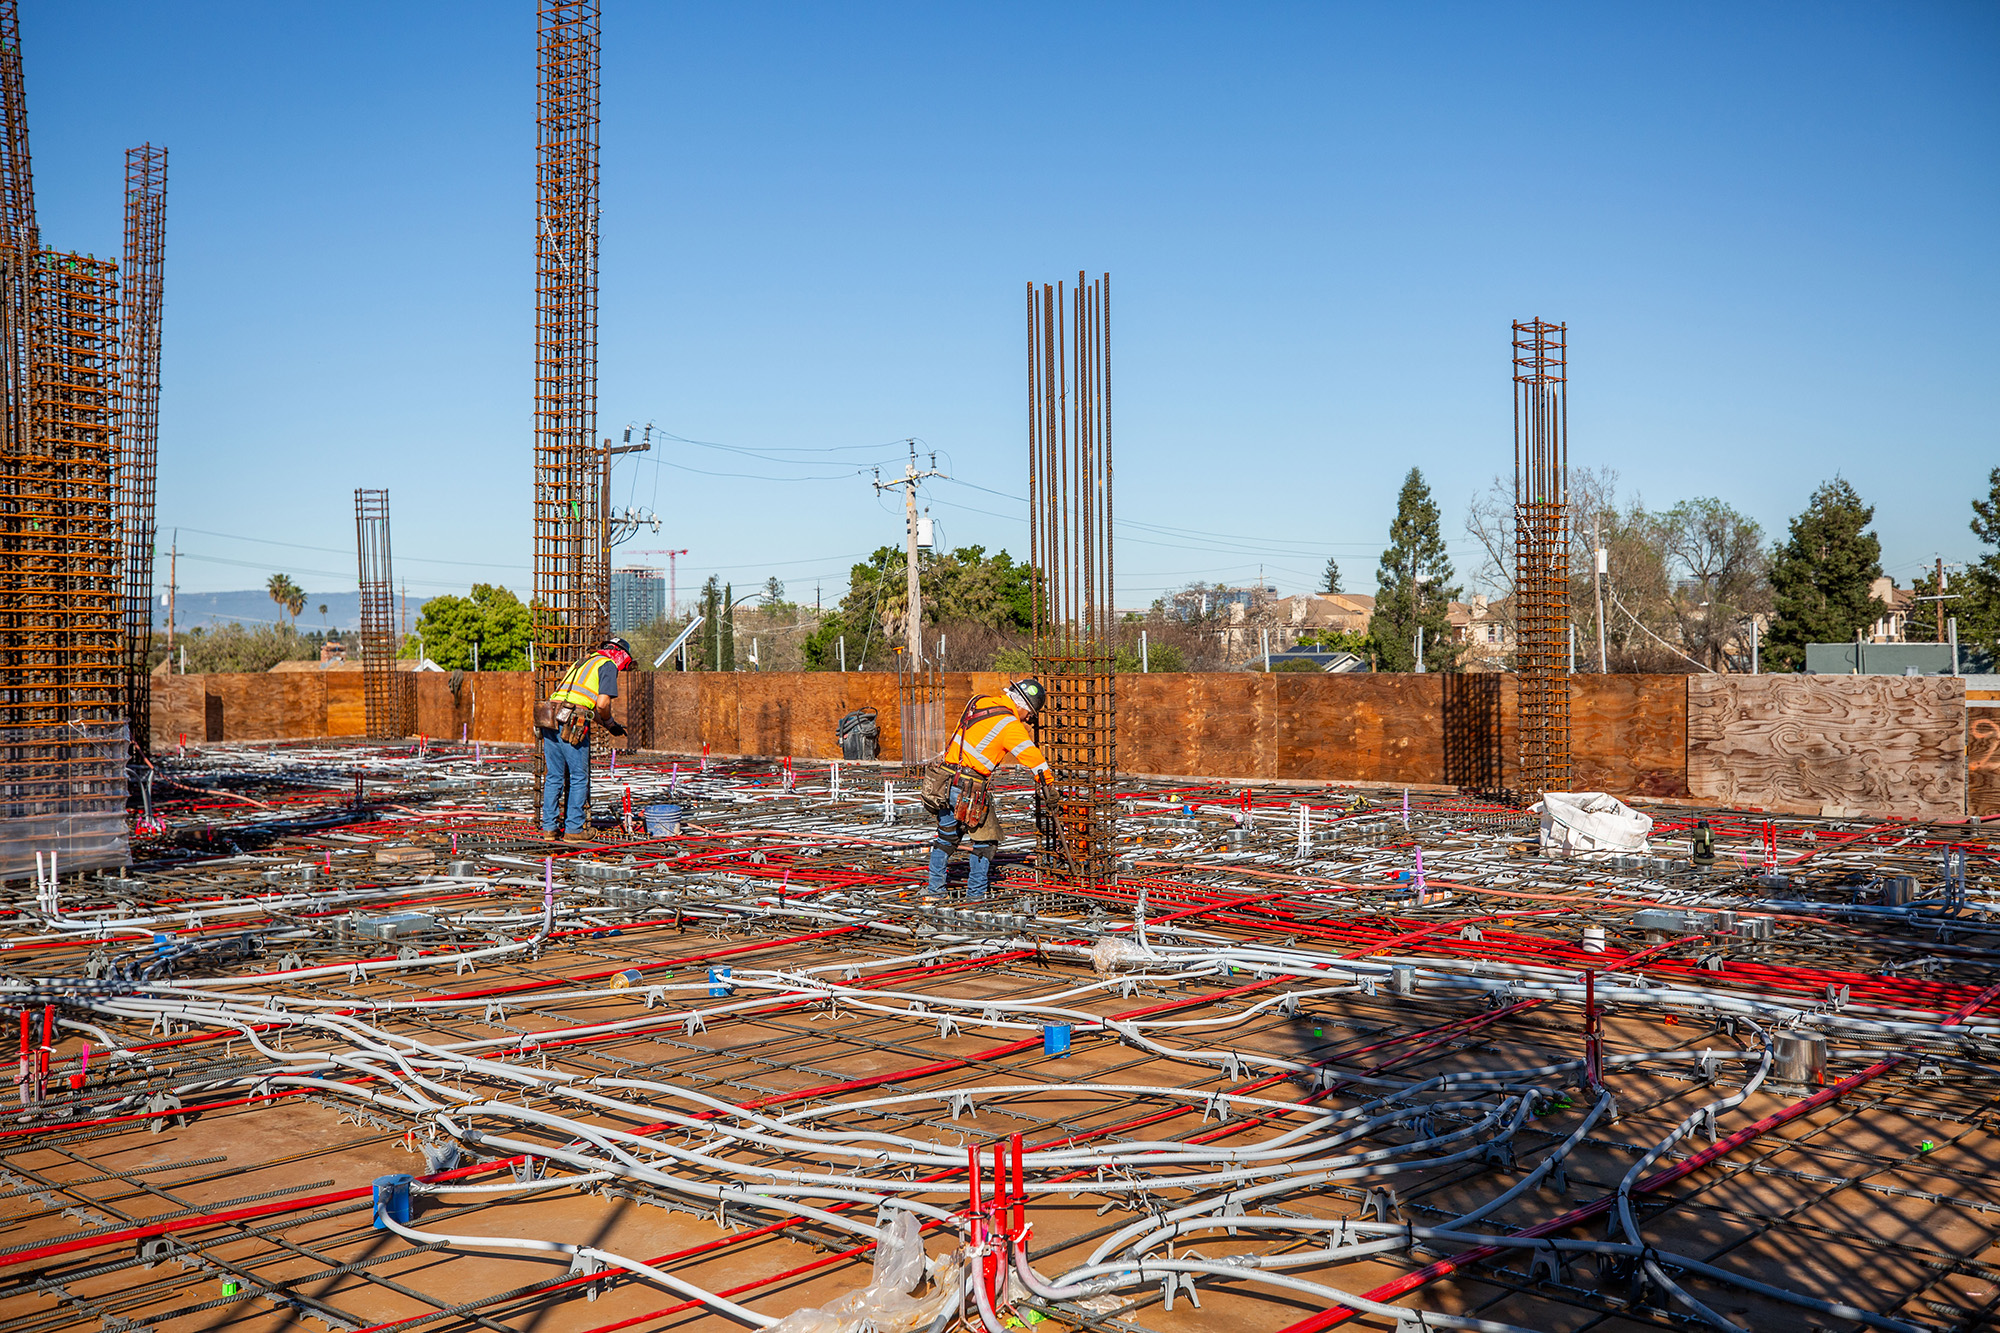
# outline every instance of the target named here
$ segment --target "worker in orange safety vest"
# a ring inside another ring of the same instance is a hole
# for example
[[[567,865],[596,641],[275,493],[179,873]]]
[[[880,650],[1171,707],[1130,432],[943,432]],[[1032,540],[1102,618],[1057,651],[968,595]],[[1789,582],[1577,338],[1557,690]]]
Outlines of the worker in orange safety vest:
[[[945,747],[940,763],[949,774],[948,798],[936,809],[938,825],[930,856],[927,892],[931,898],[943,896],[948,858],[969,831],[971,835],[967,898],[975,901],[987,896],[992,863],[1001,839],[1000,824],[988,790],[989,779],[1000,764],[1010,759],[1031,770],[1039,784],[1053,782],[1053,772],[1029,729],[1039,715],[1047,696],[1043,685],[1030,677],[1012,683],[1002,694],[977,696],[969,702],[959,726]]]

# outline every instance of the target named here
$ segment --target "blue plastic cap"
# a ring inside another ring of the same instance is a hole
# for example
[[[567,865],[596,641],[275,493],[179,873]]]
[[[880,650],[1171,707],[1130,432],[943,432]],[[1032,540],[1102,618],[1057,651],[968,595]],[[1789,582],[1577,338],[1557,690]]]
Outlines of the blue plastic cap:
[[[376,1178],[373,1183],[373,1227],[379,1230],[389,1230],[384,1216],[400,1225],[408,1226],[410,1220],[412,1175],[406,1174],[393,1174]]]

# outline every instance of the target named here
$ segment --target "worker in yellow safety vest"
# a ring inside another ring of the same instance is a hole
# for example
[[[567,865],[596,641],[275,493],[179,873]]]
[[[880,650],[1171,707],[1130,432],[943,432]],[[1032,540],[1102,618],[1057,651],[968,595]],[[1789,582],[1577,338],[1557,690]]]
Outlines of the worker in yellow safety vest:
[[[969,831],[971,838],[967,899],[978,900],[986,897],[993,860],[1002,837],[998,817],[990,798],[988,783],[997,766],[1010,759],[1031,770],[1039,784],[1053,782],[1054,774],[1029,729],[1041,712],[1047,694],[1040,682],[1028,677],[1010,684],[1002,694],[977,696],[969,702],[958,727],[945,747],[934,781],[927,783],[927,797],[934,795],[938,826],[931,853],[927,893],[932,897],[943,896],[948,858]]]
[[[586,827],[589,808],[590,739],[594,726],[601,725],[615,737],[627,733],[611,714],[611,701],[618,695],[618,673],[633,665],[627,641],[614,637],[571,667],[547,701],[537,709],[537,722],[546,764],[541,826],[552,839],[581,834]]]

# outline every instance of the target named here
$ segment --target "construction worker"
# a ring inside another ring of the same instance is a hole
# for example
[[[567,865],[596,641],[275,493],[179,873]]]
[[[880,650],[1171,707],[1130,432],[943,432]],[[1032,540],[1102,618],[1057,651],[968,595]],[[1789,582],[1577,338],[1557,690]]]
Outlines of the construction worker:
[[[937,812],[938,825],[929,863],[928,897],[943,896],[948,858],[968,831],[971,835],[967,899],[978,900],[986,896],[993,861],[1001,838],[1000,824],[987,787],[994,770],[1009,757],[1032,771],[1038,783],[1051,783],[1055,776],[1028,729],[1041,710],[1047,694],[1039,682],[1029,677],[1012,683],[1002,694],[976,696],[969,702],[959,726],[944,749],[940,767],[949,775],[948,797]]]
[[[590,739],[594,726],[601,725],[614,736],[624,736],[627,730],[611,715],[611,701],[618,695],[618,673],[633,665],[627,642],[614,636],[570,668],[539,713],[549,720],[538,728],[542,741],[546,772],[541,823],[546,835],[557,840],[584,832],[589,812]],[[566,821],[563,799],[567,785]]]

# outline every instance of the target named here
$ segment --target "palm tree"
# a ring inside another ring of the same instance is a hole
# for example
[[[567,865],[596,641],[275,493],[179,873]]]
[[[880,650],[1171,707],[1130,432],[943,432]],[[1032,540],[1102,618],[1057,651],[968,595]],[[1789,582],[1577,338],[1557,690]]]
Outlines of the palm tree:
[[[288,613],[293,619],[294,629],[297,615],[302,612],[306,603],[305,594],[286,574],[273,574],[267,584],[267,593],[281,611]]]

